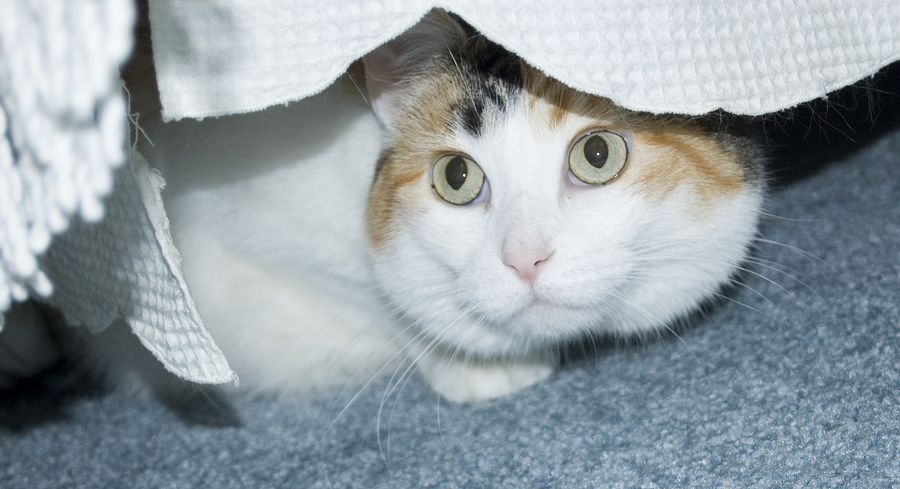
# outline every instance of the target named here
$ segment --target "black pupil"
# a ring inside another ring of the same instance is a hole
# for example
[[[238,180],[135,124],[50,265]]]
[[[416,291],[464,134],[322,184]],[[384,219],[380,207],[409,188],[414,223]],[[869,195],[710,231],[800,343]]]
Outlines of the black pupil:
[[[445,174],[447,182],[453,190],[459,190],[464,183],[467,176],[467,165],[464,159],[460,156],[456,156],[445,166]]]
[[[584,155],[589,164],[597,168],[602,168],[607,161],[609,152],[607,144],[602,137],[595,135],[587,140],[584,146]]]

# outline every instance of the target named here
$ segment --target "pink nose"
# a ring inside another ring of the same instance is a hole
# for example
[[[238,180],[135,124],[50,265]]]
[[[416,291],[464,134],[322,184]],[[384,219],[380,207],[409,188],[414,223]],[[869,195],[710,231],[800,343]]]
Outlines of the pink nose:
[[[520,278],[525,281],[532,282],[536,280],[541,264],[545,262],[550,256],[552,252],[545,247],[541,246],[530,247],[523,250],[509,251],[504,251],[503,256],[503,263],[511,268],[515,269]]]

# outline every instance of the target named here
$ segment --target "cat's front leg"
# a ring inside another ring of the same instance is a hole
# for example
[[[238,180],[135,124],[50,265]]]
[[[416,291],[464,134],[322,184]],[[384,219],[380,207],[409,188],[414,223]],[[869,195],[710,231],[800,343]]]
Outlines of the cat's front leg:
[[[526,358],[503,358],[491,359],[467,358],[461,354],[451,355],[436,349],[423,357],[418,363],[418,369],[433,389],[449,400],[455,402],[474,402],[503,396],[517,391],[545,379],[551,375],[558,363],[558,356],[549,352],[532,355]]]

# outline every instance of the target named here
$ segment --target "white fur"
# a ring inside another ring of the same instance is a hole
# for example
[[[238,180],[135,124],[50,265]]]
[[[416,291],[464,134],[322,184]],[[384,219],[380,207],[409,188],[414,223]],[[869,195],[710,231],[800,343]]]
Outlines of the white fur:
[[[633,334],[659,329],[693,309],[727,282],[745,256],[755,230],[762,192],[749,182],[733,195],[714,196],[706,202],[688,182],[649,198],[645,189],[619,181],[597,186],[582,185],[568,174],[569,144],[587,128],[604,129],[597,121],[570,112],[556,127],[547,120],[551,109],[543,98],[525,102],[523,93],[505,92],[503,111],[486,102],[479,136],[460,128],[429,136],[441,140],[419,142],[435,152],[448,148],[471,157],[482,168],[487,182],[480,196],[462,207],[445,202],[431,188],[431,173],[397,191],[398,200],[415,209],[395,209],[391,216],[391,233],[372,255],[375,279],[392,305],[401,311],[418,334],[413,342],[422,371],[437,391],[455,400],[482,399],[514,390],[549,376],[559,344],[593,333]],[[417,77],[429,77],[422,70],[450,70],[449,76],[483,76],[464,73],[465,54],[485,53],[484,39],[470,38],[454,17],[437,10],[408,32],[365,58],[374,110],[394,138],[404,138],[404,131],[418,131],[418,105],[433,104],[437,94],[420,94],[415,90]],[[642,150],[640,136],[618,127],[631,152],[624,172],[667,166]],[[469,84],[502,82],[458,79],[467,96],[480,96]]]
[[[761,195],[749,185],[736,196],[719,199],[712,210],[697,212],[691,189],[686,187],[665,196],[662,202],[645,198],[638,189],[617,182],[599,186],[574,185],[567,172],[567,153],[571,139],[591,121],[572,115],[558,129],[532,124],[522,102],[507,110],[508,116],[487,126],[478,139],[463,132],[448,133],[444,144],[472,157],[480,165],[489,183],[489,193],[464,206],[448,204],[432,191],[423,212],[398,213],[394,221],[400,230],[374,258],[375,277],[392,302],[412,319],[437,348],[432,365],[444,364],[455,373],[453,356],[472,357],[473,385],[490,375],[483,362],[505,362],[507,371],[517,369],[534,382],[542,377],[527,375],[534,370],[535,357],[550,359],[559,344],[591,332],[630,334],[663,328],[675,318],[690,311],[724,284],[744,257],[755,230]],[[432,367],[424,371],[438,390],[459,398],[488,398],[482,391],[453,388],[446,375]],[[515,252],[542,258],[535,281],[524,280],[505,258]],[[498,392],[508,391],[503,381],[498,381]],[[429,186],[430,176],[417,184]]]
[[[260,113],[166,124],[148,132],[153,145],[141,145],[151,161],[162,165],[168,185],[164,197],[176,244],[182,254],[185,276],[204,322],[244,384],[262,390],[288,391],[368,379],[380,369],[390,365],[398,348],[392,344],[389,321],[371,277],[363,219],[367,196],[382,143],[382,132],[362,96],[355,88],[337,85],[316,97]]]
[[[591,121],[573,115],[555,129],[532,123],[521,101],[486,127],[478,139],[459,132],[443,135],[445,144],[471,156],[482,168],[489,183],[484,194],[472,204],[457,206],[444,202],[430,188],[430,174],[412,185],[422,185],[425,211],[395,213],[399,231],[372,255],[365,234],[365,205],[382,142],[382,131],[359,92],[339,84],[317,97],[265,112],[201,121],[184,121],[147,129],[154,146],[142,142],[141,151],[163,171],[169,186],[164,196],[187,280],[205,323],[246,386],[283,392],[367,380],[380,371],[394,372],[403,357],[412,358],[435,389],[451,400],[468,401],[504,395],[550,376],[559,344],[591,332],[630,334],[661,328],[717,291],[744,257],[754,232],[761,193],[749,186],[736,196],[720,199],[699,217],[689,187],[667,194],[663,200],[645,198],[638,189],[619,184],[588,186],[574,184],[567,172],[567,151],[572,138]],[[532,282],[509,264],[528,261],[533,257],[541,259]]]
[[[635,190],[621,185],[583,186],[571,184],[566,165],[567,144],[586,121],[573,117],[556,130],[534,128],[520,105],[477,139],[461,134],[447,134],[447,143],[476,159],[489,181],[489,192],[470,205],[449,205],[431,191],[426,212],[397,215],[402,231],[371,259],[362,218],[381,143],[381,130],[359,93],[336,86],[318,97],[264,113],[164,125],[149,134],[156,148],[142,147],[152,161],[163,162],[169,186],[164,195],[187,279],[203,319],[245,385],[264,390],[287,391],[366,380],[381,370],[394,371],[400,357],[416,358],[421,371],[438,392],[457,402],[505,395],[549,376],[555,363],[557,344],[593,332],[632,333],[657,329],[694,308],[724,283],[744,256],[753,233],[760,194],[751,189],[721,202],[700,220],[692,213],[690,193],[672,193],[665,202],[652,202]],[[526,253],[541,246],[551,251],[532,285],[504,262],[504,253]],[[430,174],[418,184],[429,186]]]

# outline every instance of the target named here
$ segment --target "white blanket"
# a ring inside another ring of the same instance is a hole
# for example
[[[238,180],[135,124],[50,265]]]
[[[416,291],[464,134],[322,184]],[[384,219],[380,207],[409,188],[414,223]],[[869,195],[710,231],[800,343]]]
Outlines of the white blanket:
[[[410,27],[435,5],[456,12],[481,32],[573,88],[609,97],[617,103],[633,110],[701,114],[717,109],[751,115],[769,113],[805,102],[864,78],[900,56],[900,4],[896,1],[824,0],[656,0],[568,0],[549,2],[542,0],[441,0],[350,0],[327,2],[320,0],[222,0],[199,2],[188,0],[150,0],[154,48],[164,114],[168,119],[195,118],[250,111],[302,98],[322,90],[356,59]]]
[[[862,79],[900,57],[900,4],[896,1],[822,0],[761,0],[750,2],[715,0],[620,1],[610,0],[548,2],[500,0],[488,4],[471,0],[342,0],[150,0],[152,40],[165,119],[205,117],[252,111],[301,98],[323,90],[356,59],[411,26],[434,5],[458,13],[480,31],[567,85],[606,97],[634,110],[699,114],[720,108],[754,116],[791,107]],[[126,159],[125,110],[114,73],[129,51],[133,6],[126,0],[7,0],[0,16],[0,311],[31,294],[47,297],[73,322],[99,331],[117,317],[124,317],[141,339],[171,371],[191,381],[219,383],[235,377],[203,326],[181,275],[178,254],[172,245],[159,197],[161,183],[136,152],[116,178],[116,189],[102,226],[75,225],[49,250],[52,236],[66,230],[73,215],[92,223],[103,216],[102,197],[110,191],[115,169]]]
[[[5,0],[0,11],[0,311],[6,310],[11,300],[22,301],[32,292],[47,297],[52,291],[52,284],[41,270],[37,259],[49,246],[53,235],[63,232],[74,214],[89,222],[97,222],[103,215],[102,199],[112,188],[113,170],[125,161],[125,104],[120,91],[116,68],[130,53],[132,42],[130,36],[134,13],[130,4],[117,0],[86,1],[82,0]]]

